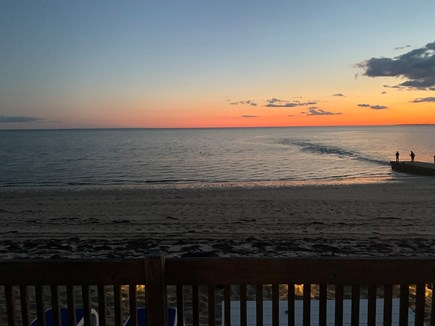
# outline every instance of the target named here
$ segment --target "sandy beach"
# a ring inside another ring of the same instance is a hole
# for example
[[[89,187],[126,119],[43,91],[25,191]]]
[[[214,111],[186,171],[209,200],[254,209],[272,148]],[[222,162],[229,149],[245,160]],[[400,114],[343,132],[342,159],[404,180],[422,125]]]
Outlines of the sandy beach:
[[[244,187],[236,186],[182,187],[168,186],[139,189],[17,190],[1,190],[0,195],[0,217],[2,224],[0,231],[0,254],[3,259],[38,258],[108,258],[141,257],[158,252],[170,257],[217,257],[240,256],[271,257],[322,256],[435,256],[435,179],[423,178],[404,182],[354,185],[290,186],[266,186]]]

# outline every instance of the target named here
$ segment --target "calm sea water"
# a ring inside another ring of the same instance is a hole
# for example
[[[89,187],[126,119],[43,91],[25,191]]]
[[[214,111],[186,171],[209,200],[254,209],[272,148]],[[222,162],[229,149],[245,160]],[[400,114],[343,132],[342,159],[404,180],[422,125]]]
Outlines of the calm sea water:
[[[290,128],[202,129],[141,129],[95,130],[52,130],[0,131],[0,187],[47,187],[144,185],[156,183],[185,183],[202,184],[228,182],[282,181],[286,182],[319,183],[341,180],[387,180],[403,178],[407,176],[391,172],[389,164],[398,149],[402,158],[408,160],[410,150],[415,151],[417,160],[432,162],[435,151],[435,126],[390,126],[386,127],[324,127]]]

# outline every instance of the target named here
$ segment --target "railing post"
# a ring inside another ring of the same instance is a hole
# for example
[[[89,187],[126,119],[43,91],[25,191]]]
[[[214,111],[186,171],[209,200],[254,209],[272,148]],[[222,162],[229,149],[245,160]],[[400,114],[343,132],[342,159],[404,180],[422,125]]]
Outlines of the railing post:
[[[164,257],[158,256],[160,257],[150,257],[145,259],[145,297],[148,314],[147,326],[163,326],[167,325],[167,293],[165,279],[165,264]]]

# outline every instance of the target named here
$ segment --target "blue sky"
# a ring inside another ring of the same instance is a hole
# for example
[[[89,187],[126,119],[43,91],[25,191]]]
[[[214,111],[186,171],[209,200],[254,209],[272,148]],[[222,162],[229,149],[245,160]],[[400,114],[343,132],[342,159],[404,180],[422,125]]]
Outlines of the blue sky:
[[[143,127],[152,126],[153,122],[173,113],[175,107],[189,115],[193,119],[200,116],[201,105],[225,112],[225,99],[237,100],[254,98],[259,101],[274,97],[293,97],[318,98],[334,92],[348,92],[361,88],[364,94],[378,83],[367,77],[358,85],[349,86],[357,70],[355,64],[373,57],[395,57],[401,53],[396,47],[408,46],[418,48],[435,40],[435,1],[181,1],[61,1],[47,0],[10,1],[0,0],[0,115],[36,117],[38,125],[51,127],[114,126],[123,114],[137,120],[138,111],[143,110]],[[120,121],[119,127],[129,123]]]

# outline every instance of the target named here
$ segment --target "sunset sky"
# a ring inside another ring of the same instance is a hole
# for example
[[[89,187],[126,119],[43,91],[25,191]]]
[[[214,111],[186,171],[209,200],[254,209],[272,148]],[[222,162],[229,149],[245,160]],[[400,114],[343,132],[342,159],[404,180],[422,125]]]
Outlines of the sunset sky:
[[[344,125],[419,124],[435,123],[435,0],[357,1],[300,1],[172,0],[165,1],[113,0],[0,0],[0,129],[41,128],[208,127]]]

